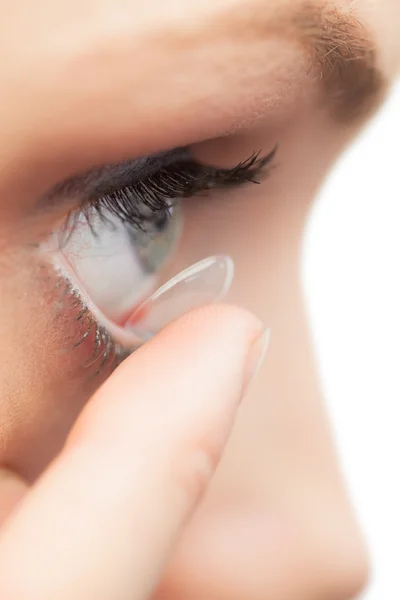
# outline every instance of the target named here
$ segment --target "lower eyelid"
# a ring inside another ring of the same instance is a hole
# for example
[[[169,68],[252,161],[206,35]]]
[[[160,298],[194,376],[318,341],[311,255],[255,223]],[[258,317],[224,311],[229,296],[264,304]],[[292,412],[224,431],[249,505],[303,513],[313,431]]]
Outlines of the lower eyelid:
[[[48,258],[35,249],[20,246],[14,249],[11,260],[6,262],[2,271],[1,292],[2,332],[5,345],[0,367],[2,386],[2,414],[5,418],[2,454],[3,460],[18,469],[22,476],[33,480],[58,451],[70,427],[88,400],[122,359],[117,346],[109,346],[107,355],[103,354],[110,337],[92,318],[79,297],[73,293],[68,282],[55,271]],[[20,453],[20,438],[27,448],[35,448],[35,452]],[[96,347],[95,340],[97,331],[100,335],[100,345]]]
[[[79,372],[87,381],[94,378],[108,376],[129,353],[113,340],[106,328],[100,325],[83,299],[68,279],[59,272],[56,273],[57,281],[58,302],[56,308],[55,327],[62,322],[63,331],[68,328],[69,332],[64,338],[60,353],[74,353],[77,358]]]

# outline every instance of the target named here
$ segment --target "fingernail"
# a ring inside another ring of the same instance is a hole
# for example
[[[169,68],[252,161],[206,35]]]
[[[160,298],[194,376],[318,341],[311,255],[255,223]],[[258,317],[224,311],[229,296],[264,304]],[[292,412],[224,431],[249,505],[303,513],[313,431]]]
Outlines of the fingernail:
[[[269,329],[263,329],[260,334],[255,340],[252,345],[247,359],[244,376],[242,394],[242,399],[243,399],[250,385],[257,375],[263,362],[269,345],[271,330]]]

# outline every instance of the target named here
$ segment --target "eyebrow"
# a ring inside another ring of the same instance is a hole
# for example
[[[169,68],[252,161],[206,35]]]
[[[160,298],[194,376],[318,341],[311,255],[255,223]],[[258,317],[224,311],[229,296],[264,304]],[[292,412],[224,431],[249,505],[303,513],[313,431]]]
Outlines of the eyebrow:
[[[293,26],[299,33],[304,44],[308,46],[319,67],[322,87],[334,115],[342,122],[356,121],[367,116],[381,100],[387,85],[382,71],[378,65],[378,48],[371,32],[352,15],[333,8],[324,8],[316,10],[317,5],[305,3],[302,10],[293,15]]]
[[[378,46],[371,31],[350,12],[333,5],[309,0],[294,5],[290,2],[264,15],[253,11],[246,16],[241,14],[239,23],[238,16],[225,14],[225,28],[237,29],[238,34],[286,37],[298,43],[305,49],[311,60],[311,68],[318,76],[325,103],[334,118],[344,124],[357,122],[366,118],[379,104],[383,98],[388,83],[379,65]]]

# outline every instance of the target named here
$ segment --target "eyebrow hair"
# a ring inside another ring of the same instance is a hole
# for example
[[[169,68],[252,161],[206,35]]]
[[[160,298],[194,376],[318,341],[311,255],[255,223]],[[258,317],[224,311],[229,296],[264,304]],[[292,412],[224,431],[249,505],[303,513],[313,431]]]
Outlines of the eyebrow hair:
[[[283,6],[275,9],[264,16],[253,11],[246,16],[242,13],[238,16],[224,14],[225,27],[236,27],[243,35],[253,35],[286,37],[300,44],[310,56],[311,64],[311,71],[317,73],[326,104],[332,116],[341,123],[348,124],[365,119],[381,103],[388,84],[379,65],[378,46],[371,31],[357,19],[350,9],[345,10],[330,3],[322,3],[317,0],[307,0],[293,5],[290,1]]]
[[[334,115],[342,122],[356,121],[367,116],[382,99],[387,84],[378,63],[378,47],[371,33],[353,14],[334,8],[321,8],[311,3],[305,2],[302,9],[293,15],[293,26],[299,33],[304,43],[309,49],[319,67],[322,87]]]

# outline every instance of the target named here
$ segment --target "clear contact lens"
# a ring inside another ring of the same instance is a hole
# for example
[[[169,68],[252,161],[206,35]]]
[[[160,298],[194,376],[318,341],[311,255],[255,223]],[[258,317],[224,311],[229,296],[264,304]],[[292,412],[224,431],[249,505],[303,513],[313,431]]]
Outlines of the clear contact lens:
[[[234,264],[231,258],[227,256],[211,256],[191,266],[178,274],[162,286],[135,310],[125,325],[125,329],[130,330],[139,338],[144,341],[148,340],[169,323],[190,310],[222,299],[228,291],[234,276]]]

